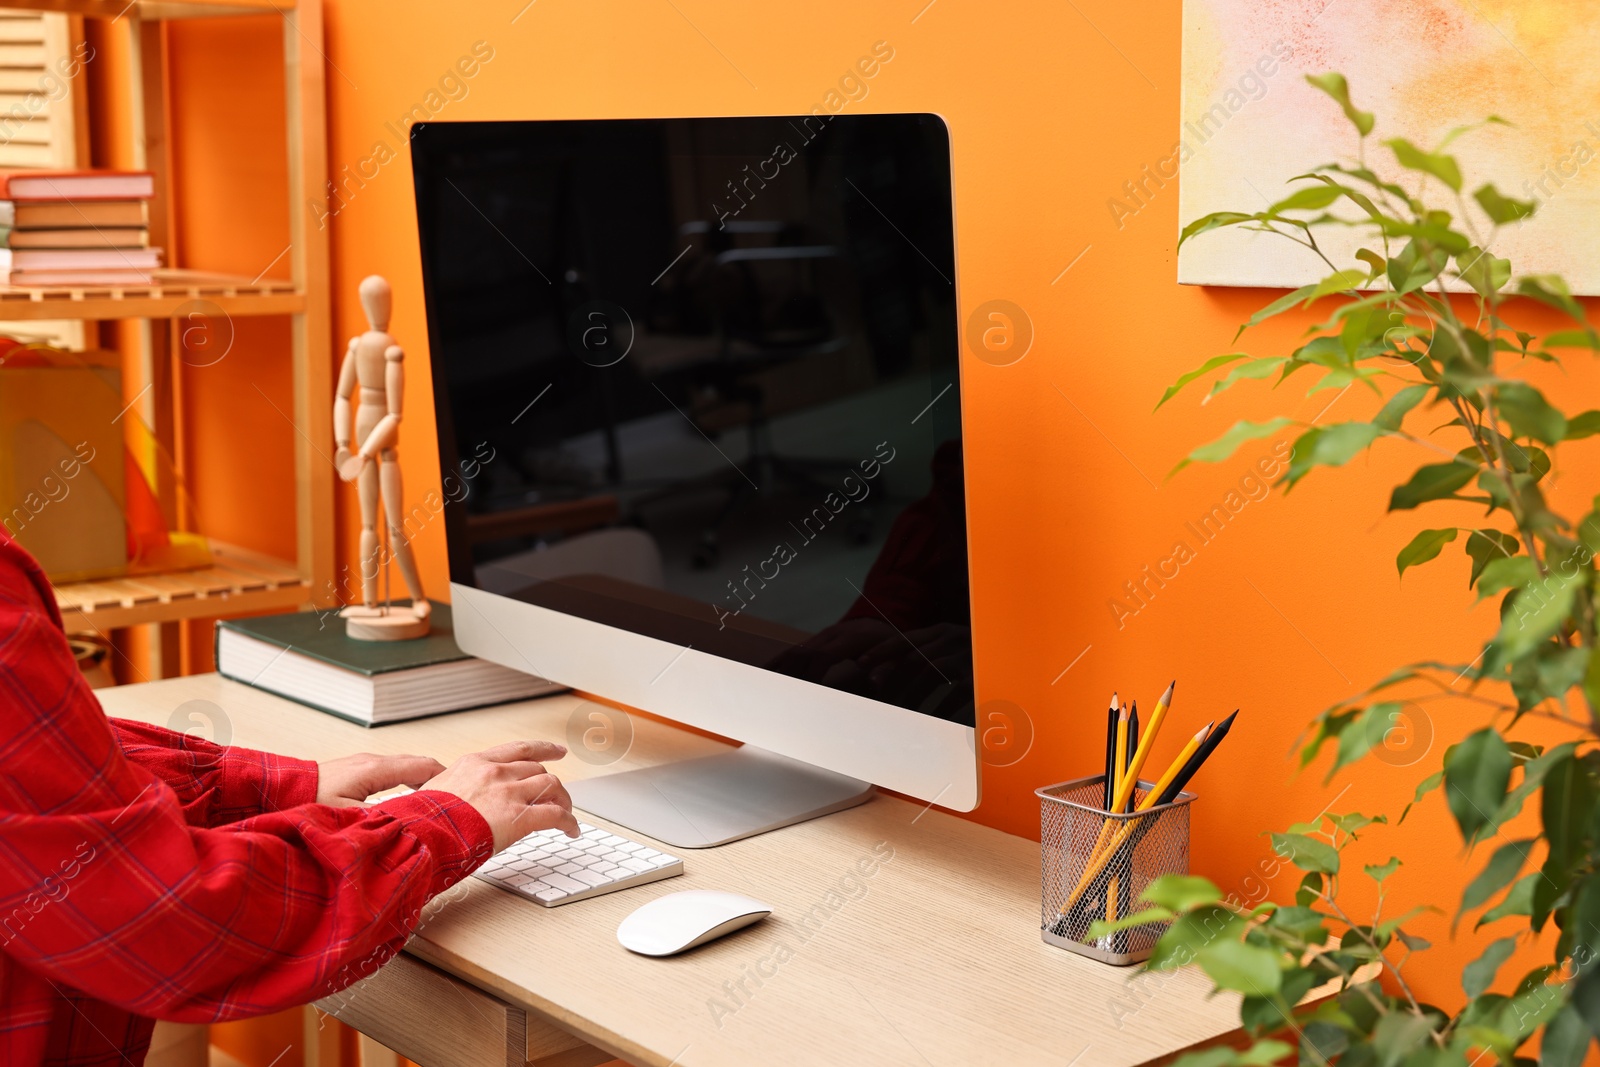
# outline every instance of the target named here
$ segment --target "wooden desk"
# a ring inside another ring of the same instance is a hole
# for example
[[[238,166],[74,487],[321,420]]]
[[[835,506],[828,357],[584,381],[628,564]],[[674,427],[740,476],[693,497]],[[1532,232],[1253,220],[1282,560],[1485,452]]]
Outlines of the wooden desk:
[[[450,975],[492,995],[463,1010],[462,1037],[488,1041],[476,1062],[517,1062],[518,1019],[525,1018],[529,1046],[545,1040],[550,1052],[526,1058],[563,1066],[596,1062],[599,1052],[551,1040],[564,1031],[611,1055],[654,1067],[850,1064],[1122,1067],[1158,1060],[1237,1029],[1237,1000],[1229,994],[1207,999],[1211,983],[1195,969],[1149,976],[1101,965],[1040,942],[1038,844],[898,799],[880,797],[861,807],[710,850],[666,849],[685,858],[685,876],[548,910],[472,878],[446,896],[405,949],[437,972],[403,957],[368,980],[378,989],[392,970],[407,977],[398,987],[412,1004],[358,992],[347,998],[352,1010],[384,1004],[385,1022],[415,1024],[449,1042]],[[514,737],[566,740],[570,721],[584,728],[593,705],[567,695],[367,730],[239,684],[206,675],[98,691],[109,714],[162,725],[187,701],[212,701],[211,719],[237,744],[317,760],[362,751],[428,754],[445,762]],[[776,910],[765,922],[676,958],[650,959],[627,953],[613,936],[620,919],[651,898],[694,887],[738,891],[767,902]],[[625,758],[602,768],[570,756],[553,768],[570,779],[716,752],[721,743],[635,716],[633,746]]]

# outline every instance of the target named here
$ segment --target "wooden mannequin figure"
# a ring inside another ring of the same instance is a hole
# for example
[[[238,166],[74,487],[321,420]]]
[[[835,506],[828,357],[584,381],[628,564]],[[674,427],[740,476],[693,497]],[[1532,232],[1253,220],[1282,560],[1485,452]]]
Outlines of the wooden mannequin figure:
[[[402,413],[404,384],[403,351],[387,332],[393,299],[388,281],[374,274],[362,280],[358,293],[370,330],[350,340],[340,373],[333,415],[337,452],[334,460],[343,481],[358,481],[362,528],[360,546],[363,604],[344,609],[348,637],[364,640],[404,640],[428,634],[431,605],[424,596],[417,567],[403,527],[402,479],[396,449]],[[387,558],[381,558],[377,523],[380,494],[392,549],[412,601],[409,607],[390,604],[387,595]],[[354,430],[361,443],[358,451],[351,453],[351,399],[359,385],[359,398],[354,414]],[[385,597],[380,604],[378,592],[380,568],[384,574]]]

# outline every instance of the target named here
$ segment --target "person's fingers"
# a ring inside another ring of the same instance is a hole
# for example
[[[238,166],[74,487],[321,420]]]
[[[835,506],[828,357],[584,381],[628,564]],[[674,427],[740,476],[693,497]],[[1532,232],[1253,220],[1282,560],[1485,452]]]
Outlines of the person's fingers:
[[[491,763],[490,767],[507,779],[526,779],[549,773],[542,762],[528,760],[498,763]]]
[[[535,761],[540,762],[557,760],[568,752],[565,746],[555,742],[540,740],[524,740],[505,743],[485,750],[479,753],[482,758],[495,762]]]
[[[581,833],[577,820],[571,811],[554,804],[538,804],[528,806],[527,815],[534,824],[561,828],[569,838],[578,838]]]
[[[382,780],[373,791],[375,792],[401,785],[417,788],[445,770],[444,765],[434,758],[414,755],[401,755],[397,756],[379,757],[380,763],[373,773]]]
[[[554,775],[546,774],[525,779],[517,784],[515,795],[530,805],[556,804],[570,811],[572,804],[570,795],[565,787]]]

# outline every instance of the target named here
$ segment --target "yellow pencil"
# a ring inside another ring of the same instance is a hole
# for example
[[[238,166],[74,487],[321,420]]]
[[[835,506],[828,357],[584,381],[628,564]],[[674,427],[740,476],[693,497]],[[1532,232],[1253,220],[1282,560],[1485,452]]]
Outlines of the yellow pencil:
[[[1127,749],[1129,718],[1128,708],[1124,705],[1119,711],[1116,729],[1113,768],[1113,796],[1120,796],[1127,763]]]
[[[1117,770],[1120,776],[1110,811],[1120,813],[1128,810],[1128,802],[1137,784],[1139,772],[1148,756],[1169,707],[1175,686],[1175,679],[1163,693],[1153,712],[1148,726],[1144,728],[1132,760],[1124,775],[1121,771],[1120,760]],[[1097,853],[1103,848],[1115,827],[1115,821],[1108,819],[1103,824],[1091,854]]]
[[[1144,763],[1149,755],[1170,705],[1175,686],[1175,679],[1163,693],[1156,706],[1135,750],[1132,762],[1128,767],[1113,803],[1112,811],[1124,811]]]
[[[1117,830],[1109,843],[1094,854],[1086,870],[1066,902],[1060,909],[1062,914],[1066,914],[1097,875],[1102,871],[1118,849],[1134,831],[1140,820],[1124,820],[1121,828]],[[1209,723],[1190,739],[1158,781],[1144,796],[1135,811],[1143,811],[1153,806],[1156,800],[1182,769],[1210,732],[1213,725]]]

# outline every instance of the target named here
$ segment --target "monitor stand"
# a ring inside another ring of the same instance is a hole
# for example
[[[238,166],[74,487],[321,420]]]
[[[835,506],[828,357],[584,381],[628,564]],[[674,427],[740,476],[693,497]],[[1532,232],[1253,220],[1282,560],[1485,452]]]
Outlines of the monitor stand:
[[[868,783],[748,745],[726,753],[580,780],[566,782],[575,807],[671,845],[684,848],[706,848],[731,842],[866,803],[876,790]]]

